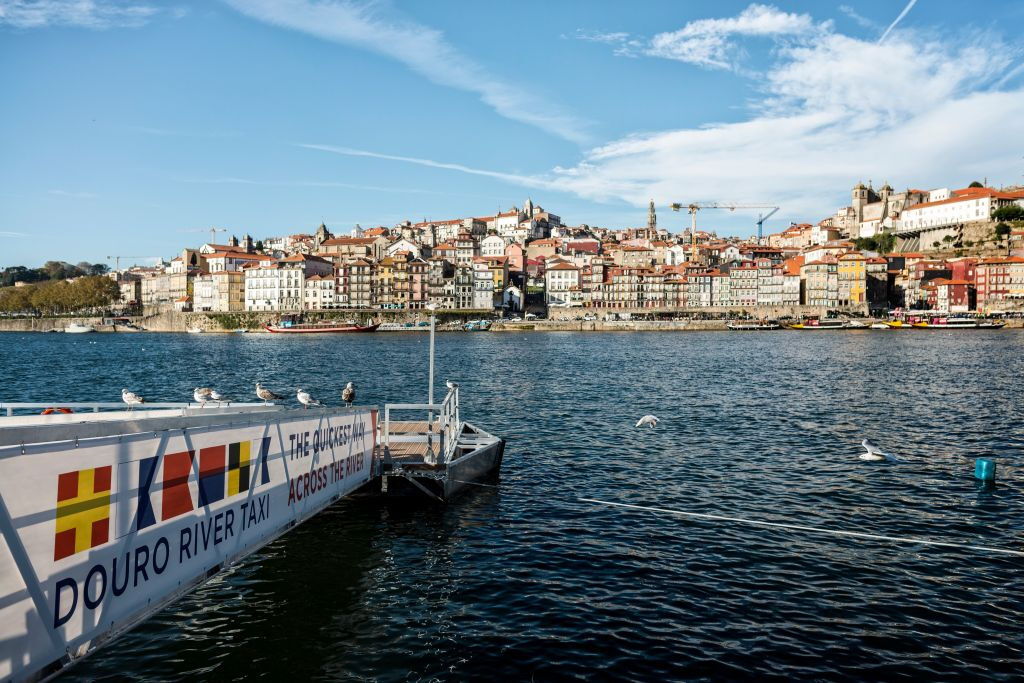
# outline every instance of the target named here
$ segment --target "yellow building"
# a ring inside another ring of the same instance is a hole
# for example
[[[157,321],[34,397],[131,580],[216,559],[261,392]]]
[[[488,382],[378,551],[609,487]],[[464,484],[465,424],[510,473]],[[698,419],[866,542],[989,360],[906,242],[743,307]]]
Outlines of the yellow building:
[[[837,270],[839,291],[838,302],[840,306],[852,306],[861,305],[866,302],[867,287],[866,272],[866,259],[860,252],[850,252],[839,256]]]

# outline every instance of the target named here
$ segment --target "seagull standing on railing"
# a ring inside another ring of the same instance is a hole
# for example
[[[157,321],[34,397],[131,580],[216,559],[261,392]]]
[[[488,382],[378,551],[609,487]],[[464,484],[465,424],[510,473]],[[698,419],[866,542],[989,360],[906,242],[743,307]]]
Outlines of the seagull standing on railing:
[[[256,384],[256,394],[259,399],[263,400],[265,404],[272,400],[281,400],[283,397],[263,387],[258,381]]]
[[[309,393],[300,388],[297,391],[297,399],[306,409],[310,406],[321,406],[322,404],[311,396]]]
[[[193,397],[195,402],[200,403],[201,407],[205,407],[206,402],[211,399],[212,389],[203,387],[198,387],[194,389]]]
[[[130,411],[133,406],[145,403],[145,400],[139,395],[124,388],[122,390],[122,399],[128,406]]]
[[[446,383],[446,387],[450,390],[454,390],[459,388],[459,384],[451,380],[447,380]]]
[[[219,402],[217,403],[223,402],[229,400],[215,389],[210,389],[209,395],[210,399]]]
[[[349,381],[346,385],[341,394],[342,401],[345,402],[348,407],[351,407],[356,398],[355,386],[353,382]]]

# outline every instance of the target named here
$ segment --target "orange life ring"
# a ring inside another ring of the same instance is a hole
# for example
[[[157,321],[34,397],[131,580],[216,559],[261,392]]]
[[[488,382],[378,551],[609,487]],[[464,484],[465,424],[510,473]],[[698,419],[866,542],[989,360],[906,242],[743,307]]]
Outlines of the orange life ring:
[[[69,414],[74,413],[72,409],[64,407],[58,407],[56,408],[47,408],[40,414],[44,415],[48,415],[56,413],[65,414]]]

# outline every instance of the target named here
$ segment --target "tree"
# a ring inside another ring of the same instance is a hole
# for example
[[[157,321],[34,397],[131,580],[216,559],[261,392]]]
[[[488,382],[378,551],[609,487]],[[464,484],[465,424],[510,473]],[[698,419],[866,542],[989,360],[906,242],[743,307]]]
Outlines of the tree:
[[[895,236],[888,232],[882,232],[876,237],[877,249],[881,254],[886,254],[892,252],[895,246],[896,239]]]
[[[939,241],[935,241],[932,243],[932,247],[936,249],[937,249],[940,247],[940,243]]]
[[[996,241],[999,242],[1006,239],[1007,247],[1007,252],[1009,255],[1009,240],[1007,238],[1010,234],[1012,230],[1008,224],[1002,222],[995,225],[995,233]]]
[[[984,186],[983,184],[978,181],[974,181],[969,184],[968,188],[983,188]]]
[[[995,209],[992,214],[992,218],[997,221],[1017,221],[1024,220],[1024,207],[1017,204],[1012,204]]]
[[[942,239],[942,241],[946,243],[947,245],[953,242],[955,238],[951,235],[945,235]]]
[[[262,240],[257,240],[257,241],[254,246],[255,251],[257,251],[262,252],[264,249],[264,245]]]

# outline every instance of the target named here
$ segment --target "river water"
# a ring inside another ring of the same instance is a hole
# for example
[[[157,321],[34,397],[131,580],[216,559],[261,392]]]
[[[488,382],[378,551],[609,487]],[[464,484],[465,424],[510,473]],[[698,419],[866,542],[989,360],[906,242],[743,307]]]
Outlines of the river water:
[[[1024,331],[731,332],[438,334],[438,387],[447,377],[460,382],[464,417],[509,440],[498,487],[478,489],[445,507],[342,501],[74,668],[67,679],[517,680],[837,679],[864,680],[1014,679],[1024,673],[1024,559],[1015,556],[701,520],[587,502],[583,498],[768,521],[1024,550]],[[0,398],[8,400],[115,400],[126,386],[154,401],[189,401],[193,386],[209,385],[248,401],[256,380],[291,396],[296,385],[335,405],[346,380],[358,383],[360,405],[426,400],[426,333],[292,337],[260,335],[0,335]],[[997,486],[984,489],[971,477],[977,456],[994,456],[999,466]],[[870,463],[857,458],[864,436],[896,454],[900,462]],[[632,427],[647,412],[663,420],[656,430]]]

